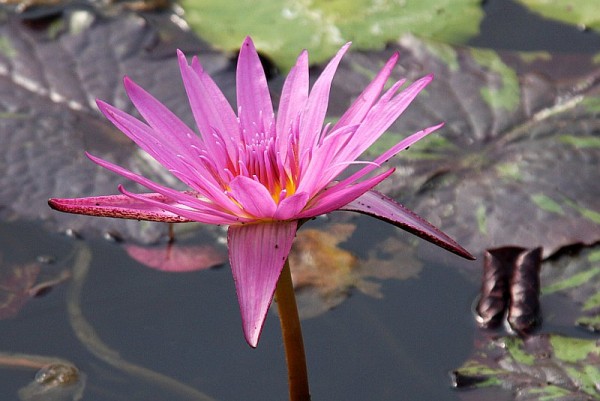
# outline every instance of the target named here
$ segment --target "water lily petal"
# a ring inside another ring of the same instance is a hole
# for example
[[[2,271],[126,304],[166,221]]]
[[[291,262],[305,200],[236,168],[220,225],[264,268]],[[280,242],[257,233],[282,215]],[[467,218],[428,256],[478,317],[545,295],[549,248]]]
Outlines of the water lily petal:
[[[256,348],[268,309],[273,297],[277,282],[285,261],[288,256],[297,228],[297,221],[275,222],[230,226],[228,236],[229,257],[241,311],[243,328],[246,340],[250,346]]]
[[[306,205],[309,199],[309,194],[305,192],[297,192],[297,193],[280,201],[278,205],[277,210],[273,217],[277,220],[286,220],[295,218],[301,211]]]
[[[224,194],[218,197],[209,197],[210,201],[203,200],[195,196],[186,195],[186,192],[181,192],[171,188],[163,186],[148,179],[140,175],[134,173],[122,167],[96,157],[86,152],[87,157],[97,164],[145,187],[152,191],[157,192],[169,198],[178,200],[178,202],[190,208],[202,211],[210,211],[211,215],[220,213],[226,219],[232,219],[232,214],[222,212],[222,210],[236,211],[241,214],[241,210],[239,206]],[[230,224],[224,221],[216,224]]]
[[[258,125],[249,132],[249,134],[254,132],[268,129],[271,125],[273,121],[273,107],[264,71],[257,52],[251,39],[248,36],[244,41],[240,50],[237,67],[236,76],[238,116],[243,127],[250,129],[252,124]]]
[[[397,83],[373,106],[352,138],[349,144],[344,150],[342,158],[348,160],[354,160],[376,141],[397,119],[406,109],[414,99],[433,79],[433,75],[428,75],[416,81],[397,95],[390,99],[389,96],[395,93]]]
[[[330,89],[333,78],[342,57],[348,50],[350,43],[348,43],[339,50],[334,58],[330,61],[313,86],[310,92],[305,112],[303,113],[300,125],[300,131],[302,134],[299,139],[300,141],[299,145],[301,154],[306,150],[311,148],[315,145],[323,126],[324,121],[328,106]]]
[[[356,99],[351,106],[342,116],[335,125],[334,129],[346,125],[358,124],[363,120],[379,96],[385,85],[392,71],[398,60],[399,56],[399,52],[395,52],[388,60],[384,66],[373,80]]]
[[[126,92],[140,114],[153,129],[161,134],[165,141],[172,143],[179,151],[175,154],[180,154],[193,160],[197,154],[193,149],[203,149],[204,145],[198,136],[169,109],[128,77],[125,77],[123,81]]]
[[[163,203],[157,200],[150,198],[150,199],[143,197],[143,195],[134,193],[127,191],[121,184],[117,187],[121,193],[135,200],[146,202],[150,205],[160,208],[194,221],[207,224],[222,225],[236,224],[247,221],[249,220],[238,215],[230,215],[213,211],[209,209],[204,210],[191,208],[179,202],[169,203]]]
[[[421,139],[440,128],[444,126],[444,122],[440,124],[430,127],[415,133],[404,139],[382,154],[375,159],[374,161],[350,176],[340,182],[343,186],[349,184],[361,178],[372,171],[376,169],[403,150],[405,150]],[[336,176],[342,171],[337,171]]]
[[[209,154],[218,159],[217,164],[221,166],[226,165],[226,156],[233,160],[235,156],[234,149],[231,149],[232,145],[237,146],[239,139],[239,127],[235,113],[222,92],[211,78],[204,70],[196,56],[192,61],[192,66],[188,65],[185,55],[180,51],[178,51],[179,64],[183,82],[196,123]],[[223,146],[226,146],[227,153],[223,152]]]
[[[248,214],[258,218],[272,218],[277,208],[275,202],[270,193],[263,184],[245,176],[236,176],[230,183],[230,194],[241,206]]]
[[[386,172],[356,184],[344,186],[338,184],[320,191],[322,192],[311,200],[311,205],[298,215],[297,218],[311,218],[319,215],[328,213],[341,208],[354,200],[360,196],[365,192],[371,189],[393,173],[395,169],[391,169]]]
[[[476,258],[447,235],[427,221],[412,211],[388,197],[376,191],[372,190],[365,193],[361,196],[340,209],[343,210],[353,211],[369,215],[388,222],[413,234],[458,255],[468,259],[474,260]]]
[[[278,135],[284,140],[289,136],[290,130],[301,112],[305,108],[308,97],[309,89],[308,58],[308,54],[305,49],[300,55],[295,65],[290,71],[284,83],[278,109],[276,127]],[[286,149],[280,149],[280,151],[286,151]]]
[[[298,191],[305,191],[311,194],[315,194],[327,185],[338,176],[339,172],[343,171],[350,163],[346,162],[335,164],[334,162],[338,154],[345,146],[351,136],[357,129],[359,125],[348,125],[342,127],[331,133],[327,137],[318,147],[314,148],[311,157],[305,160],[305,164],[301,165],[301,169],[303,178],[299,184]]]
[[[52,198],[47,202],[53,209],[64,212],[94,216],[119,218],[143,220],[172,223],[185,222],[191,222],[191,220],[149,204],[148,202],[137,200],[125,195],[109,195],[105,196],[67,199]],[[146,199],[152,199],[163,204],[175,204],[173,200],[161,194],[156,193],[141,194],[140,196]]]
[[[198,189],[195,183],[201,180],[191,178],[203,173],[190,170],[190,165],[185,163],[178,156],[180,153],[172,141],[168,141],[166,136],[155,131],[149,126],[130,115],[122,111],[107,103],[98,100],[97,105],[100,110],[111,123],[126,135],[141,148],[167,169],[173,172],[176,177],[191,187]],[[210,175],[206,175],[206,179],[211,179]]]

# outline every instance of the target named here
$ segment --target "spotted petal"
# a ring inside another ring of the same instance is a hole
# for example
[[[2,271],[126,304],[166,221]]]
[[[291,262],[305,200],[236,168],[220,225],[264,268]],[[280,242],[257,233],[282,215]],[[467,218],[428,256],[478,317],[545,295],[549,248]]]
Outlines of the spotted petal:
[[[70,213],[104,217],[122,218],[174,223],[175,222],[189,222],[194,221],[182,216],[172,213],[143,201],[137,200],[125,195],[109,195],[93,197],[68,199],[51,198],[48,202],[51,208],[56,210]],[[155,193],[144,194],[139,196],[148,200],[152,200],[166,204],[175,204],[176,202],[169,198],[161,194]]]
[[[427,221],[412,211],[388,197],[376,191],[372,190],[365,193],[339,210],[343,210],[354,211],[372,216],[390,223],[460,256],[473,260],[475,259],[470,253],[463,248],[454,240]]]

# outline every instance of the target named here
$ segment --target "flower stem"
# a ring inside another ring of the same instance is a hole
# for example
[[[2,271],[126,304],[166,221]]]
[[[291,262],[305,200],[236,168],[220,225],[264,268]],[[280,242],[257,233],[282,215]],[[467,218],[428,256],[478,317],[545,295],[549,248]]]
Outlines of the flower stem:
[[[286,260],[276,288],[276,298],[285,350],[288,373],[289,393],[290,401],[306,401],[310,400],[310,396],[306,363],[301,327],[298,312],[291,276],[289,261]]]

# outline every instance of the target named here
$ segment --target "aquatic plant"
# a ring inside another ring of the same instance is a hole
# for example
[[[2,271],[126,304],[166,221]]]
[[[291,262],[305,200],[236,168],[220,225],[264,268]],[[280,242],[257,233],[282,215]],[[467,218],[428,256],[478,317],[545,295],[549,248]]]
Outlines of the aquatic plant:
[[[393,173],[394,169],[376,172],[386,161],[444,124],[438,124],[410,135],[372,161],[358,161],[359,156],[383,134],[433,78],[429,75],[417,80],[402,90],[404,79],[383,90],[398,59],[398,53],[393,55],[369,85],[335,124],[324,124],[331,85],[336,69],[351,44],[343,46],[325,68],[309,91],[308,52],[302,52],[285,80],[276,116],[264,72],[251,38],[246,38],[241,47],[237,67],[237,116],[223,94],[195,57],[188,63],[183,53],[178,53],[181,74],[198,130],[198,135],[155,98],[127,77],[123,81],[128,95],[146,123],[102,101],[97,101],[99,109],[112,123],[190,189],[181,191],[161,185],[122,167],[88,154],[93,162],[149,189],[153,193],[137,194],[119,186],[120,195],[67,199],[49,199],[50,207],[61,211],[91,215],[168,222],[198,222],[210,224],[228,225],[229,257],[241,311],[245,338],[253,348],[257,345],[267,311],[276,290],[285,338],[284,320],[295,308],[287,258],[298,227],[305,220],[337,210],[350,210],[370,215],[396,225],[464,257],[473,257],[452,239],[423,219],[390,198],[372,189]],[[290,333],[299,335],[299,324],[291,323]],[[360,166],[355,171],[339,178],[349,166]],[[293,348],[301,347],[301,335]]]

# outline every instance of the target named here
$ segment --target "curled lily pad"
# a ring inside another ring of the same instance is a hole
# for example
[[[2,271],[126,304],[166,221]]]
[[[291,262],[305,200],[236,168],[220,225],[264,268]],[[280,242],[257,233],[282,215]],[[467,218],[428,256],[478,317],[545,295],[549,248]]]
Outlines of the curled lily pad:
[[[515,400],[587,401],[600,399],[600,388],[598,384],[600,376],[600,345],[596,339],[581,339],[553,334],[545,334],[529,337],[524,340],[517,337],[503,337],[491,339],[485,339],[477,344],[474,355],[459,368],[452,372],[454,386],[461,389],[483,389],[493,387],[501,387],[510,390]],[[497,399],[498,395],[479,390],[476,394],[478,400],[488,400]]]
[[[516,247],[505,247],[496,249],[486,250],[484,257],[484,270],[481,289],[478,303],[476,307],[478,322],[482,327],[489,328],[497,327],[506,314],[508,323],[513,330],[521,334],[527,334],[535,328],[540,320],[540,287],[541,247],[532,250]]]

